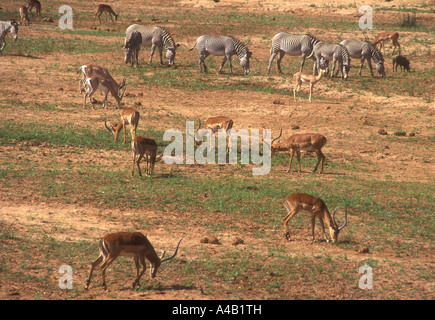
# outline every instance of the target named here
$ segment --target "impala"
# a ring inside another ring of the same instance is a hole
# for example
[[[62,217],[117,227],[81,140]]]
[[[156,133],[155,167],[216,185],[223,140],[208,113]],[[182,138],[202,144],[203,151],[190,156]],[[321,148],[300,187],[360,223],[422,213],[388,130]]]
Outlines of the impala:
[[[276,138],[272,140],[271,145],[271,154],[281,151],[290,151],[290,160],[289,167],[287,173],[291,171],[292,160],[295,152],[296,152],[299,168],[299,172],[301,172],[300,151],[312,152],[316,152],[318,160],[313,172],[316,172],[321,160],[321,169],[319,173],[322,173],[324,168],[325,157],[321,150],[321,148],[325,145],[327,140],[322,134],[316,133],[295,134],[291,136],[283,142],[274,142],[280,138],[282,134],[282,127],[281,129],[280,135]]]
[[[98,76],[93,76],[86,79],[85,84],[86,94],[85,92],[83,108],[85,108],[86,102],[86,98],[88,98],[94,110],[94,106],[91,99],[92,95],[99,89],[104,91],[105,93],[103,106],[107,109],[107,98],[109,91],[117,102],[118,108],[125,92],[125,83],[127,76],[124,77],[120,85],[119,85],[112,79],[102,77]],[[120,95],[121,88],[123,88],[122,92]]]
[[[298,72],[293,75],[294,81],[293,93],[294,95],[294,100],[296,103],[296,92],[300,92],[301,84],[305,83],[309,84],[310,88],[309,95],[309,102],[311,102],[311,98],[314,85],[320,80],[327,71],[324,69],[320,69],[318,75],[316,76],[307,74],[302,72]]]
[[[137,284],[138,286],[141,277],[146,270],[145,258],[149,260],[150,264],[150,274],[151,278],[154,278],[161,263],[172,259],[176,256],[180,243],[182,239],[180,239],[173,255],[167,258],[163,259],[165,252],[159,258],[154,248],[146,236],[139,232],[119,232],[106,235],[101,238],[99,244],[99,249],[100,253],[98,257],[91,265],[90,274],[86,284],[86,289],[88,289],[91,281],[91,277],[94,269],[96,267],[102,262],[101,269],[102,280],[104,289],[107,290],[105,274],[106,269],[120,256],[133,256],[135,262],[137,274],[136,280],[133,283],[133,290]],[[142,271],[139,273],[139,260],[142,265]]]
[[[97,8],[97,11],[94,17],[94,22],[97,17],[98,17],[100,25],[101,24],[101,20],[100,15],[101,17],[102,13],[105,13],[111,17],[112,22],[117,21],[120,11],[117,13],[112,9],[110,5],[104,4],[99,4]],[[115,18],[114,21],[112,16],[112,14]],[[107,20],[107,17],[106,18]]]
[[[396,48],[397,47],[398,47],[398,51],[400,56],[400,45],[398,41],[399,36],[399,32],[389,31],[379,33],[373,42],[373,45],[378,45],[379,43],[380,47],[379,50],[382,50],[383,47],[384,56],[385,54],[385,42],[389,41],[391,40],[394,47],[392,53],[393,55]]]
[[[28,26],[29,24],[28,9],[25,5],[21,5],[23,6],[20,6],[19,11],[21,19],[20,24],[23,25]]]
[[[211,130],[211,134],[214,135],[219,129],[227,131],[233,128],[233,120],[225,116],[215,116],[217,117],[212,117],[207,119],[204,125],[204,129],[209,129]],[[194,139],[195,142],[197,147],[201,145],[203,142],[203,138],[206,133],[201,137],[198,133],[201,127],[201,121],[198,117],[199,123],[198,128],[196,132],[195,133],[195,137],[198,137],[198,140]],[[212,146],[211,135],[209,138],[209,150],[211,150]],[[227,151],[229,147],[230,146],[227,146]]]
[[[284,203],[287,213],[284,219],[285,235],[286,239],[290,241],[290,235],[288,226],[289,220],[299,212],[302,211],[311,214],[312,234],[313,242],[315,238],[314,234],[315,220],[317,218],[319,219],[325,240],[329,242],[325,233],[324,220],[329,228],[330,236],[333,242],[338,241],[338,233],[347,225],[347,208],[345,212],[345,221],[342,226],[338,227],[335,218],[336,208],[333,212],[332,217],[325,203],[322,199],[303,193],[295,193],[285,197]]]
[[[157,156],[157,144],[155,140],[151,138],[148,138],[140,136],[133,139],[132,144],[133,158],[132,177],[134,174],[134,166],[136,163],[139,171],[139,175],[142,176],[140,166],[140,161],[145,157],[146,165],[146,172],[147,176],[151,176],[156,162],[161,158],[163,154]],[[136,155],[139,155],[139,157],[136,162]]]
[[[102,78],[110,79],[116,87],[118,85],[116,81],[112,77],[107,69],[103,67],[91,64],[86,64],[88,65],[82,65],[78,70],[78,72],[82,71],[82,77],[79,83],[80,94],[81,93],[83,92],[83,85],[84,85],[87,78],[89,78],[93,76],[98,76]],[[118,92],[118,96],[119,94],[121,92]],[[120,89],[122,88],[121,86]]]
[[[116,125],[110,124],[110,126],[107,125],[107,118],[105,115],[105,126],[113,135],[116,142],[120,132],[123,127],[124,130],[124,138],[123,143],[125,143],[126,135],[126,129],[127,125],[130,129],[130,131],[133,141],[136,136],[136,130],[139,122],[140,114],[135,108],[130,107],[123,109],[120,113],[121,119]]]
[[[41,3],[37,0],[28,0],[27,3],[28,12],[32,12],[32,15],[34,15],[32,11],[33,8],[35,8],[36,14],[39,18],[41,10]]]

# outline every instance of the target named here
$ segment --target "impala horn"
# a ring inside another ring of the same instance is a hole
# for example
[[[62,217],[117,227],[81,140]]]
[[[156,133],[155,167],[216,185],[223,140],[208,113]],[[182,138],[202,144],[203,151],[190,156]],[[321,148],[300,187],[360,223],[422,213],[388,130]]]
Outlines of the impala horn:
[[[178,250],[180,244],[183,239],[184,238],[181,238],[178,243],[174,253],[173,255],[169,257],[162,260],[160,261],[162,262],[167,261],[174,258],[177,254]],[[163,257],[165,253],[165,251],[162,256],[162,259]]]
[[[104,119],[105,123],[105,127],[111,132],[115,131],[114,130],[112,125],[112,128],[110,128],[107,124],[107,116],[105,113],[105,121]]]
[[[342,226],[338,227],[338,229],[339,231],[344,228],[347,224],[347,209],[346,207],[345,214],[345,221]],[[336,222],[335,218],[335,214],[337,210],[336,208],[333,212],[332,218],[335,224],[338,225]]]
[[[282,135],[282,126],[280,132],[279,136],[271,141],[271,146],[274,142],[274,141],[278,140]]]

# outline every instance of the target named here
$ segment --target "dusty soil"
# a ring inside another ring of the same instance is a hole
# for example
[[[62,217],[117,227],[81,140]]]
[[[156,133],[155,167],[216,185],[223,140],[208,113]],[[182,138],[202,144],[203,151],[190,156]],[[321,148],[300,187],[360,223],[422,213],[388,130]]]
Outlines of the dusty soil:
[[[123,103],[128,107],[138,102],[145,124],[160,130],[175,126],[182,129],[179,119],[205,119],[210,116],[230,113],[238,128],[270,128],[277,133],[282,126],[284,137],[296,132],[320,132],[329,138],[324,151],[329,160],[344,164],[349,159],[374,162],[374,168],[367,167],[365,172],[352,172],[356,179],[384,179],[387,174],[392,180],[413,183],[432,183],[435,172],[432,143],[435,109],[433,105],[434,85],[427,83],[427,90],[433,104],[429,104],[424,99],[397,92],[388,97],[373,94],[363,89],[357,92],[348,89],[336,90],[333,85],[335,80],[326,80],[316,86],[314,95],[323,97],[310,104],[303,98],[294,103],[291,95],[265,92],[216,90],[211,93],[166,87],[162,89],[141,84],[137,75],[131,75],[129,80],[136,83],[130,87]],[[196,258],[204,247],[200,240],[207,236],[207,230],[199,224],[175,229],[178,222],[189,220],[189,216],[180,216],[173,207],[162,218],[161,213],[146,209],[107,208],[98,204],[69,203],[35,196],[30,186],[24,192],[8,188],[0,188],[0,228],[13,228],[15,237],[22,237],[30,233],[39,240],[45,235],[61,241],[95,241],[104,234],[135,227],[132,217],[140,215],[150,220],[163,219],[163,223],[148,230],[148,235],[155,248],[171,252],[179,238],[185,236],[178,258],[179,265]],[[0,59],[1,97],[16,102],[22,107],[5,109],[0,116],[0,121],[15,120],[23,123],[70,124],[99,129],[104,112],[99,104],[94,112],[82,108],[83,96],[78,93],[78,77],[75,66],[90,62],[96,62],[110,69],[122,63],[122,48],[117,48],[112,52],[72,55],[57,51],[46,54],[10,55],[7,50],[14,45],[8,37],[8,45]],[[241,220],[238,224],[246,229],[246,235],[232,230],[218,232],[219,245],[208,244],[206,250],[220,252],[227,250],[231,252],[252,246],[259,252],[268,248],[278,241],[291,256],[313,257],[317,255],[346,256],[345,268],[357,270],[360,261],[369,257],[380,261],[378,286],[388,288],[398,284],[414,292],[416,299],[434,299],[433,281],[418,277],[418,272],[396,278],[388,278],[392,263],[396,263],[408,270],[414,265],[429,269],[433,268],[433,243],[428,243],[417,257],[398,256],[387,249],[381,252],[359,253],[361,245],[357,244],[351,249],[338,248],[322,242],[310,243],[308,228],[297,231],[292,242],[284,243],[280,232],[260,243],[250,229],[249,222]],[[161,1],[150,1],[154,5],[161,4],[164,13],[188,10],[199,15],[205,10],[222,13],[229,8],[239,7],[240,12],[267,13],[273,11],[282,11],[292,15],[317,17],[326,16],[336,19],[358,16],[353,0],[339,2],[342,6],[327,6],[331,1],[316,0],[317,8],[309,6],[306,1],[224,1],[218,3],[203,0]],[[16,157],[18,167],[22,158],[31,158],[35,164],[48,162],[53,156],[66,165],[79,162],[105,166],[113,165],[113,170],[121,170],[130,165],[130,152],[122,151],[115,153],[105,150],[80,152],[77,147],[29,146],[24,143],[1,147],[0,161],[12,155]],[[88,292],[81,291],[78,299],[227,299],[224,288],[212,296],[204,294],[200,281],[192,287],[181,287],[166,271],[162,270],[167,288],[142,291],[121,288],[125,283],[113,282],[111,292],[107,293],[99,286],[99,274],[94,277],[94,288]],[[349,290],[338,282],[333,290],[326,284],[308,285],[301,282],[282,291],[283,299],[318,297],[326,299],[383,299],[386,292],[381,290],[367,297],[358,289]],[[69,299],[68,291],[48,290],[38,281],[19,281],[6,277],[0,283],[0,299]],[[367,137],[378,135],[378,130],[384,126],[391,135],[393,128],[400,128],[407,132],[415,132],[426,141],[426,146],[407,144],[405,151],[399,139],[383,143],[367,143]],[[263,64],[262,71],[268,60],[270,39],[265,39],[259,34],[250,40],[250,46],[255,53],[252,64]],[[29,27],[20,26],[20,34],[35,37],[48,36],[55,26],[38,19]],[[194,42],[198,34],[187,34],[180,30],[176,21],[164,21],[160,23],[171,27],[174,38],[190,47]],[[14,250],[0,253],[1,258],[23,263],[23,250],[11,239],[7,244]],[[409,1],[371,1],[377,6],[419,5],[422,0]],[[186,68],[185,60],[197,60],[196,53],[180,49],[177,58],[181,68]],[[204,166],[208,175],[216,177],[233,174],[224,167]],[[135,5],[145,12],[147,6],[140,1],[122,1],[123,12],[134,12]],[[281,81],[282,77],[277,75],[275,61],[272,75],[254,75],[255,82]],[[123,41],[122,37],[96,37],[84,34],[83,39],[114,43]],[[88,267],[74,270],[74,278],[81,287],[88,273]],[[105,23],[113,30],[122,31],[132,22],[121,19],[115,24]],[[96,4],[88,3],[81,8],[77,2],[73,6],[74,10],[84,10],[92,16]],[[245,292],[245,299],[258,299],[272,297],[258,292]],[[31,108],[35,103],[57,105],[57,111]],[[178,166],[183,173],[201,174],[196,166]],[[399,15],[394,11],[383,11],[378,17],[386,21]],[[172,169],[159,164],[155,174],[169,174]],[[272,168],[271,177],[283,175],[284,167]],[[234,63],[235,79],[243,81],[238,63]],[[56,267],[46,281],[56,282],[59,277]],[[428,67],[433,69],[433,58],[432,66],[418,62],[413,66],[417,71]],[[2,10],[14,10],[15,2],[5,1]],[[354,68],[349,82],[357,86],[359,79]],[[276,89],[290,89],[289,80],[276,85]],[[352,109],[353,104],[359,104],[365,99],[367,108]],[[33,255],[43,255],[43,249],[33,248],[29,245]],[[109,98],[111,116],[115,117],[114,100]],[[394,298],[410,298],[408,292],[402,296],[399,288]],[[91,29],[94,25],[80,20],[83,29]],[[146,63],[149,51],[142,50],[142,63]],[[235,81],[222,76],[215,78],[217,82]],[[335,176],[326,174],[320,179],[334,181]],[[402,36],[405,43],[413,36],[405,32]],[[237,237],[243,238],[243,244],[232,245]],[[434,12],[425,14],[425,19],[434,19]],[[146,73],[150,77],[161,70],[157,69]],[[28,274],[39,274],[36,265]],[[23,178],[23,183],[32,184],[31,178]],[[346,170],[342,169],[334,174],[347,175]],[[289,128],[294,124],[301,126],[296,131]],[[387,71],[391,76],[391,66],[388,58]],[[363,77],[369,77],[368,69],[364,69]],[[336,37],[324,30],[325,37]],[[112,216],[101,223],[101,216]],[[122,2],[112,2],[116,9]],[[289,60],[298,58],[285,57],[283,63]],[[57,6],[47,1],[46,6]],[[144,277],[144,282],[154,281]],[[304,179],[296,176],[289,179]],[[359,218],[353,217],[356,224]]]

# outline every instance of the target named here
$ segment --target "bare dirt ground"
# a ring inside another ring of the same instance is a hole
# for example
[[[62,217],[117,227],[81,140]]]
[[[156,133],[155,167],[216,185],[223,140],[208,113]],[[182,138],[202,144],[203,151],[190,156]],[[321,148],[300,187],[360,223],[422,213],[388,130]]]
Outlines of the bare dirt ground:
[[[350,173],[357,179],[383,180],[388,176],[392,181],[414,183],[433,183],[435,170],[433,154],[434,88],[432,81],[424,82],[431,104],[422,98],[399,92],[391,92],[390,96],[377,95],[360,88],[356,91],[348,87],[337,90],[333,80],[325,80],[316,86],[313,97],[322,97],[309,104],[306,95],[294,103],[292,95],[257,91],[216,89],[211,92],[143,85],[136,73],[128,79],[135,84],[130,86],[123,101],[125,106],[137,105],[143,116],[141,125],[163,130],[172,127],[183,129],[182,120],[208,117],[219,114],[231,114],[238,128],[270,128],[276,133],[283,126],[283,138],[298,132],[320,132],[329,138],[324,151],[329,160],[345,165],[349,159],[365,163],[364,169]],[[32,191],[32,177],[21,177],[26,188],[2,187],[0,191],[0,229],[13,228],[14,237],[35,237],[35,244],[48,235],[55,240],[68,242],[95,241],[106,233],[135,228],[134,217],[141,216],[151,221],[157,218],[161,223],[146,231],[155,248],[171,253],[178,239],[184,237],[175,267],[184,265],[191,260],[200,259],[204,249],[211,255],[250,249],[255,253],[266,252],[278,242],[290,256],[315,260],[317,255],[343,257],[341,268],[355,273],[354,288],[338,281],[334,284],[318,281],[314,284],[301,277],[280,290],[280,299],[304,299],[312,297],[324,299],[434,299],[433,278],[420,277],[418,268],[433,271],[433,243],[427,243],[417,256],[401,255],[387,248],[379,252],[359,253],[358,235],[354,235],[355,245],[343,249],[323,242],[310,243],[308,226],[295,232],[293,241],[284,243],[281,230],[263,230],[270,236],[260,242],[246,218],[236,222],[236,226],[247,230],[243,235],[233,229],[216,232],[222,244],[205,246],[199,241],[210,232],[200,222],[187,225],[181,223],[197,217],[197,213],[181,214],[172,206],[163,214],[147,208],[131,209],[120,207],[109,208],[98,203],[71,202],[38,196]],[[78,93],[77,65],[92,62],[104,65],[109,69],[119,67],[123,58],[122,48],[118,47],[111,52],[85,53],[72,55],[61,51],[15,55],[7,54],[14,45],[9,36],[8,45],[0,59],[1,98],[16,102],[19,108],[5,108],[0,116],[1,121],[13,120],[22,123],[63,124],[99,129],[104,112],[99,103],[95,112],[82,109],[83,96]],[[170,270],[161,269],[164,286],[136,292],[124,286],[134,278],[133,265],[128,276],[121,276],[111,283],[111,291],[107,293],[102,289],[98,272],[94,274],[93,290],[71,294],[66,290],[51,290],[45,283],[56,283],[60,276],[57,270],[63,261],[52,261],[53,266],[43,280],[35,279],[50,261],[44,261],[44,249],[30,243],[24,249],[12,238],[3,242],[10,250],[0,251],[0,261],[10,269],[25,264],[29,257],[22,252],[39,257],[35,266],[24,270],[30,275],[27,280],[3,277],[0,282],[0,299],[233,299],[238,286],[242,292],[249,279],[240,280],[239,284],[221,283],[212,296],[203,291],[208,283],[199,277],[194,285],[183,285],[171,278]],[[330,1],[317,0],[315,8],[305,1],[224,1],[183,0],[179,1],[151,1],[152,6],[160,5],[163,13],[190,11],[199,15],[205,11],[221,13],[237,7],[241,13],[267,14],[278,11],[297,16],[317,17],[326,16],[338,20],[359,16],[353,1],[340,1],[341,6],[329,5]],[[32,146],[25,141],[19,144],[1,146],[0,161],[10,161],[9,156],[15,157],[18,169],[22,159],[30,159],[35,166],[47,164],[53,159],[66,166],[82,163],[122,170],[131,165],[130,151],[86,150],[71,146],[62,147],[43,144]],[[368,258],[379,261],[374,290],[368,295],[356,286],[360,261]],[[270,39],[259,34],[250,40],[250,48],[255,52],[252,65],[261,64],[264,72],[269,56]],[[38,19],[29,27],[20,26],[20,34],[27,37],[60,36],[52,31],[57,26]],[[208,175],[214,179],[233,175],[234,171],[221,166],[207,165],[202,173],[194,166],[177,166],[183,174]],[[404,146],[400,139],[381,141],[377,132],[385,127],[391,136],[396,129],[416,133],[424,142],[417,144],[408,143]],[[161,21],[160,25],[168,26],[177,40],[190,47],[200,33],[184,33],[177,21]],[[290,80],[284,81],[277,74],[275,61],[272,75],[255,74],[251,78],[257,83],[274,81],[276,89],[290,89]],[[137,16],[146,11],[146,4],[136,0],[110,3],[116,8],[123,6],[121,12],[132,14],[135,6],[140,7]],[[185,61],[197,61],[196,52],[181,47],[176,55],[181,68],[187,68]],[[246,299],[277,299],[277,294],[253,290],[239,295]],[[124,38],[116,36],[98,37],[83,34],[85,40],[121,44]],[[216,76],[216,83],[243,82],[240,66],[234,61],[233,66],[237,74],[231,81],[226,76]],[[88,274],[88,266],[74,269],[75,286],[82,287]],[[371,1],[375,6],[421,5],[422,1],[410,1]],[[114,24],[104,22],[112,31],[122,31],[133,22],[121,18]],[[78,2],[73,5],[74,10],[86,10],[91,18],[97,4],[89,2],[81,8]],[[325,174],[320,179],[334,183],[336,175],[350,175],[341,167],[333,174]],[[376,17],[385,21],[397,19],[399,12],[383,11]],[[432,54],[432,65],[417,59],[413,66],[416,71],[434,67]],[[158,164],[156,175],[170,174],[174,168]],[[407,52],[411,52],[411,32],[402,32]],[[357,62],[348,82],[358,88]],[[285,167],[272,168],[271,178],[283,176]],[[35,103],[57,106],[55,111],[34,108]],[[5,1],[1,10],[15,10],[16,2]],[[94,252],[85,256],[87,266],[97,255],[96,241]],[[80,19],[82,29],[92,30],[93,24]],[[114,100],[109,97],[110,116],[115,118]],[[236,247],[231,243],[240,235],[245,243]],[[386,65],[388,76],[392,76],[389,50]],[[141,63],[146,63],[150,51],[142,50]],[[364,217],[353,216],[353,224],[364,224]],[[322,36],[335,39],[336,35],[323,29]],[[227,223],[226,219],[213,215],[214,223]],[[304,176],[293,174],[291,181],[302,181]],[[421,15],[434,22],[434,12]],[[162,70],[157,68],[146,73],[147,78]],[[411,270],[411,274],[400,274],[400,268]],[[365,67],[362,78],[371,77]],[[153,283],[146,273],[142,281]],[[283,64],[295,58],[285,56]],[[290,125],[298,125],[301,129],[291,130]],[[75,38],[79,35],[66,34],[61,36]],[[341,30],[340,36],[352,35]],[[308,72],[313,65],[307,62]],[[125,176],[126,183],[133,178]],[[394,295],[387,296],[394,289]]]

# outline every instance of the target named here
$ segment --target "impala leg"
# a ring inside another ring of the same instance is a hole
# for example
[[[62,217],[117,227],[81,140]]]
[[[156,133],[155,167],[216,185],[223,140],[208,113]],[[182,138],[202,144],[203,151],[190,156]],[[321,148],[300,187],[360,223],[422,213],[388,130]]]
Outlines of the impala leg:
[[[323,219],[319,218],[323,234],[325,241],[329,242],[327,241],[329,241],[326,234],[325,229],[325,228],[324,224]]]
[[[133,159],[132,174],[133,177],[134,173],[134,168],[135,164],[136,160],[135,162],[136,154],[133,150]]]
[[[86,283],[86,285],[85,289],[88,290],[90,284],[93,271],[95,268],[95,267],[99,265],[103,259],[103,256],[100,254],[99,256],[91,265],[90,273],[88,279]]]
[[[137,277],[134,283],[133,284],[133,290],[135,286],[138,285],[140,286],[140,282],[139,284],[140,279],[145,272],[146,270],[146,265],[144,256],[139,256],[139,258],[138,257],[135,257],[135,261],[137,270]],[[142,270],[140,274],[139,273],[139,259],[142,265]]]
[[[301,173],[301,168],[300,155],[300,151],[298,150],[296,150],[296,153],[298,162],[299,170],[298,172]]]
[[[291,167],[294,153],[294,151],[292,148],[290,151],[290,152],[289,169],[288,167],[287,173],[291,171]]]
[[[293,216],[297,214],[299,212],[296,210],[290,211],[290,209],[286,207],[288,213],[284,219],[285,236],[286,240],[290,240],[290,234],[288,224],[290,220],[291,220]]]
[[[325,156],[321,151],[322,150],[320,150],[316,151],[316,152],[318,159],[318,161],[313,171],[314,172],[316,172],[318,167],[321,161],[321,169],[319,173],[323,173],[324,166],[324,162],[326,157]]]
[[[313,86],[314,85],[310,83],[309,99],[309,102],[312,102],[311,98],[312,96]]]
[[[315,217],[316,217],[313,213],[311,221],[312,229],[312,239],[313,243],[315,239],[315,232],[314,234],[315,226]]]
[[[101,267],[101,273],[103,284],[104,289],[107,291],[107,287],[106,283],[105,274],[106,269],[111,265],[116,258],[110,257],[111,258],[106,258],[108,259],[104,261]]]
[[[123,125],[124,133],[124,138],[123,143],[125,143],[126,139],[126,131],[125,124]]]
[[[140,167],[140,163],[141,159],[145,156],[141,155],[140,155],[136,163],[138,168],[139,174],[139,176],[142,176]]]

